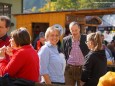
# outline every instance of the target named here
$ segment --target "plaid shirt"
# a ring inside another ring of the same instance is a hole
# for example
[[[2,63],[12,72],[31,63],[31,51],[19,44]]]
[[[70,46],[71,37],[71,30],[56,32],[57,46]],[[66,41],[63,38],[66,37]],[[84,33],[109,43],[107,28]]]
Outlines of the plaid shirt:
[[[75,65],[83,65],[84,61],[84,57],[81,50],[79,46],[80,44],[80,42],[78,41],[73,41],[72,39],[72,48],[70,52],[69,59],[67,61],[68,64]]]

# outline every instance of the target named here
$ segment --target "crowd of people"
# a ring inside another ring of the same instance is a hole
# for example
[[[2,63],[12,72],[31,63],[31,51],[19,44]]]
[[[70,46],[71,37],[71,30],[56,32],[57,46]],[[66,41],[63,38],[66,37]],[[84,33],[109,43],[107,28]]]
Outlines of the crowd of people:
[[[111,57],[115,57],[115,42],[114,37],[111,42],[106,45],[103,38],[103,35],[98,32],[92,33],[90,33],[86,35],[81,34],[80,31],[80,25],[76,22],[72,22],[69,24],[69,28],[71,35],[65,36],[61,41],[60,39],[61,33],[58,27],[52,26],[48,27],[45,33],[41,32],[34,42],[34,46],[32,46],[31,42],[31,38],[27,29],[27,28],[22,27],[11,32],[10,37],[7,34],[8,31],[10,27],[11,22],[9,18],[6,16],[0,16],[0,74],[1,78],[5,76],[7,74],[12,78],[21,78],[28,81],[36,82],[46,84],[54,84],[72,86],[76,86],[74,85],[81,86],[97,86],[98,83],[100,78],[101,77],[107,73],[107,60],[111,55]]]

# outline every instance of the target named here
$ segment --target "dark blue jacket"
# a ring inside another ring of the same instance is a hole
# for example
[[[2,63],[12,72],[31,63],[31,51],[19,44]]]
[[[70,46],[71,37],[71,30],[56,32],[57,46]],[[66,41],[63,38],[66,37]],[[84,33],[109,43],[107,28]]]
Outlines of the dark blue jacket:
[[[62,42],[63,46],[63,53],[65,54],[66,60],[68,59],[70,52],[72,48],[72,35],[70,35],[68,36],[63,38],[63,44]],[[86,35],[81,35],[80,41],[80,45],[79,45],[82,52],[85,58],[85,55],[87,55],[89,51],[89,50],[85,42],[86,40]]]

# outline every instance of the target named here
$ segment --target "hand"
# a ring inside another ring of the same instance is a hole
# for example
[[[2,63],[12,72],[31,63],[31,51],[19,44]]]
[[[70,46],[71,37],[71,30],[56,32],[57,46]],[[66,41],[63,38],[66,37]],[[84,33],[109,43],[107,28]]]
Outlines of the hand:
[[[6,54],[9,54],[7,55],[12,56],[14,54],[12,53],[13,49],[11,47],[7,46],[6,50]]]
[[[80,86],[83,86],[85,83],[86,82],[80,81]]]
[[[5,58],[6,46],[2,46],[4,47],[0,48],[0,59],[4,59]]]
[[[50,78],[48,74],[44,74],[43,77],[45,81],[46,84],[51,84],[51,82]]]

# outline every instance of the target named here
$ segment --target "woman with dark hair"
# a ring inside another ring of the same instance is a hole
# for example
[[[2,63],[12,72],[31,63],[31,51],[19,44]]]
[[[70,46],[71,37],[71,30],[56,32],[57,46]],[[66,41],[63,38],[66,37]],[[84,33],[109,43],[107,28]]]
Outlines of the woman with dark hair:
[[[0,63],[2,74],[3,77],[7,72],[11,78],[21,78],[27,80],[33,81],[34,82],[38,82],[39,80],[38,81],[39,77],[39,61],[38,57],[39,58],[36,51],[34,49],[30,44],[31,42],[30,36],[27,30],[25,29],[27,28],[21,28],[16,30],[12,32],[11,31],[10,47],[4,47],[4,49],[2,49],[2,53],[5,54],[5,53],[9,55],[10,56],[10,60],[6,60],[5,58],[2,58],[2,61]],[[1,59],[1,55],[0,57]]]

